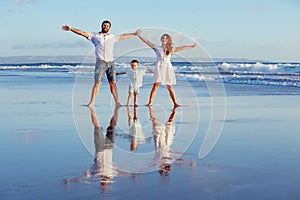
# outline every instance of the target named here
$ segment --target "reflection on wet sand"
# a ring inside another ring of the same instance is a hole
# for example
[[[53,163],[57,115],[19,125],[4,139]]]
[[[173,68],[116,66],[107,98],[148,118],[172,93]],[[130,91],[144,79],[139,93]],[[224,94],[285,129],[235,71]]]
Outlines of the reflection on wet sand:
[[[129,129],[129,134],[131,138],[130,150],[132,151],[136,151],[138,149],[138,145],[146,143],[149,139],[151,139],[150,137],[146,137],[143,133],[143,128],[138,116],[138,111],[137,107],[134,107],[134,111],[133,113],[134,115],[132,117],[131,111],[129,105],[127,108],[128,121]]]
[[[172,150],[172,146],[176,129],[175,123],[176,111],[177,108],[173,108],[168,119],[166,120],[159,120],[156,116],[153,108],[149,107],[150,124],[152,124],[152,130],[146,130],[148,134],[143,134],[142,125],[138,117],[138,107],[134,107],[133,116],[129,107],[127,107],[128,124],[129,130],[128,136],[130,137],[130,148],[133,154],[137,154],[138,146],[150,141],[154,147],[152,150],[154,158],[153,157],[147,162],[152,164],[151,165],[156,166],[161,176],[168,176],[171,170],[173,164],[180,167],[195,166],[195,162],[186,161],[182,158],[187,155]],[[90,116],[93,126],[94,143],[95,153],[94,162],[91,168],[84,172],[82,176],[74,178],[64,179],[63,182],[66,186],[76,182],[91,183],[99,183],[103,192],[109,191],[112,183],[116,177],[125,176],[133,178],[133,180],[138,181],[140,177],[141,173],[124,172],[118,171],[117,164],[118,164],[113,158],[116,153],[116,150],[114,150],[116,138],[120,136],[116,133],[116,129],[120,107],[116,107],[110,121],[105,133],[102,126],[99,121],[96,111],[92,108],[90,108]],[[127,142],[129,141],[121,137],[117,139]],[[149,135],[150,132],[151,137],[145,137],[145,135]]]
[[[160,168],[159,173],[162,175],[168,175],[171,169],[171,165],[174,160],[175,159],[171,156],[172,152],[171,146],[173,142],[175,131],[175,125],[174,121],[176,114],[176,107],[174,107],[167,122],[165,123],[159,123],[158,119],[156,117],[153,109],[151,105],[149,108],[150,118],[153,124],[153,131],[154,141],[156,152],[156,161],[159,162]]]
[[[113,152],[115,137],[115,128],[117,124],[119,107],[115,107],[114,113],[106,130],[106,135],[104,138],[103,129],[99,121],[96,113],[94,108],[90,108],[91,118],[92,122],[94,126],[94,135],[95,155],[93,167],[85,172],[83,176],[79,178],[65,179],[64,182],[66,184],[83,181],[84,182],[88,182],[94,179],[98,180],[102,187],[103,191],[107,191],[109,189],[109,185],[113,180],[119,173],[118,171],[114,169],[113,162]]]
[[[94,109],[90,109],[91,113],[92,120],[94,127],[94,136],[95,152],[94,165],[93,169],[87,172],[87,178],[93,176],[100,177],[101,186],[106,187],[112,182],[113,178],[118,175],[118,171],[115,170],[113,166],[113,150],[115,138],[115,128],[117,123],[118,115],[118,108],[116,108],[108,126],[106,132],[106,137],[104,138],[102,126],[100,124]]]
[[[160,167],[159,172],[161,176],[168,176],[170,172],[173,162],[177,166],[185,167],[188,166],[192,166],[192,167],[196,166],[196,162],[184,160],[183,157],[187,155],[182,152],[178,152],[174,151],[171,147],[173,143],[174,137],[176,130],[175,121],[176,113],[176,109],[179,107],[174,107],[167,121],[162,123],[156,118],[155,113],[151,105],[149,108],[150,118],[152,122],[153,126],[153,131],[154,141],[156,153],[155,152],[156,157],[155,159],[159,164]]]

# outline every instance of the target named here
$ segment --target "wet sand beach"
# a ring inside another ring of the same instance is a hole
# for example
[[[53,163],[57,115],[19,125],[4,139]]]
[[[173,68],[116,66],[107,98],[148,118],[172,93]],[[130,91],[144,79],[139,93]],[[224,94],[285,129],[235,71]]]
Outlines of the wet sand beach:
[[[1,111],[0,115],[1,131],[0,137],[1,159],[0,172],[1,178],[0,199],[148,199],[163,198],[176,199],[180,198],[191,199],[299,199],[300,195],[298,188],[300,172],[299,141],[300,95],[299,88],[279,86],[264,86],[233,84],[225,84],[226,100],[226,118],[216,118],[216,126],[223,125],[219,136],[215,136],[215,145],[206,141],[212,147],[202,159],[198,154],[212,123],[212,104],[216,103],[216,108],[223,106],[212,100],[204,83],[194,83],[188,86],[180,80],[174,88],[182,106],[174,109],[165,87],[160,88],[151,109],[142,105],[147,102],[151,84],[144,84],[138,100],[141,106],[134,108],[121,107],[117,109],[113,106],[108,84],[103,84],[93,110],[81,105],[89,101],[89,96],[80,96],[85,93],[90,93],[90,86],[73,86],[77,82],[72,74],[22,72],[17,75],[1,73],[0,98]],[[127,94],[127,84],[119,84],[120,99],[125,105]]]

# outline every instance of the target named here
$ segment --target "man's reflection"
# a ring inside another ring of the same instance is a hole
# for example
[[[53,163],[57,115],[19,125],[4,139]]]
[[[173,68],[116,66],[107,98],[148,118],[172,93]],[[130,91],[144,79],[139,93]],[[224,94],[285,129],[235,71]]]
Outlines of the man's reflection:
[[[175,125],[174,121],[176,114],[176,107],[174,107],[167,122],[163,124],[160,124],[157,119],[154,112],[152,107],[149,107],[150,117],[151,120],[153,125],[153,133],[156,151],[156,159],[160,164],[160,168],[159,173],[166,176],[168,175],[170,170],[171,170],[171,165],[174,159],[171,155],[172,150],[170,146],[172,145],[175,131]]]
[[[113,164],[113,151],[115,136],[115,128],[117,124],[118,115],[118,111],[119,107],[116,107],[113,115],[107,128],[105,137],[104,138],[102,125],[100,123],[94,108],[90,108],[91,119],[94,126],[94,135],[95,155],[93,167],[89,170],[86,171],[82,177],[78,178],[65,179],[63,184],[68,184],[76,182],[88,182],[94,179],[99,180],[101,185],[104,192],[108,191],[109,185],[113,180],[114,177],[118,175],[118,171],[114,169]]]
[[[102,185],[106,189],[111,181],[112,181],[114,177],[118,175],[118,173],[113,167],[113,160],[112,162],[113,155],[113,151],[115,135],[115,128],[117,123],[118,115],[118,111],[119,107],[115,107],[114,114],[111,119],[106,131],[106,137],[104,137],[103,132],[102,126],[99,122],[98,118],[94,109],[90,107],[92,122],[94,126],[94,136],[95,152],[94,165],[91,170],[87,172],[87,175],[96,176],[100,178],[101,187]]]

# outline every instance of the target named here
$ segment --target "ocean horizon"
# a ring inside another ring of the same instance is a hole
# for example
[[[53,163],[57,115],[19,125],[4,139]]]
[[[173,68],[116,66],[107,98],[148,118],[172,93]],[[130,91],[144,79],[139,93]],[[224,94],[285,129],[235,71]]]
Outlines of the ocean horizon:
[[[0,56],[0,64],[4,64],[31,63],[44,63],[48,62],[61,63],[81,63],[86,61],[93,62],[95,60],[94,56],[88,55],[24,55],[20,56]],[[270,63],[274,62],[289,63],[299,63],[300,61],[279,61],[258,59],[238,58],[208,58],[188,57],[189,61],[198,62],[266,62]],[[138,57],[130,56],[123,56],[119,58],[118,59],[122,61],[127,61],[134,58],[138,59],[145,62],[148,61],[155,59],[155,57],[149,56],[136,56]],[[172,60],[176,61],[176,58],[172,58]]]

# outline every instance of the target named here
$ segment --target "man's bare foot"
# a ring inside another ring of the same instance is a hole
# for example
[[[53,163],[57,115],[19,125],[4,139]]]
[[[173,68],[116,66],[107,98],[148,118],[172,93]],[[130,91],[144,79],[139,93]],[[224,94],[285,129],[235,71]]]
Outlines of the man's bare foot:
[[[180,107],[180,104],[176,103],[174,104],[174,108]]]
[[[138,104],[134,104],[134,107],[138,107]]]
[[[152,103],[148,103],[147,105],[146,103],[146,106],[151,107],[152,105]]]

